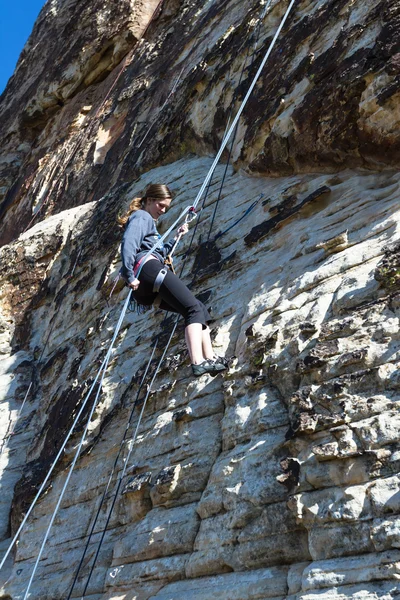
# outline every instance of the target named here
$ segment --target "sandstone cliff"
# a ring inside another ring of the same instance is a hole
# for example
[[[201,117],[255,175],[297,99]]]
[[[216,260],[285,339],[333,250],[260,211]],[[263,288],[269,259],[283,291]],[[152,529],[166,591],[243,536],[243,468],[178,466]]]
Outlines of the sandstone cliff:
[[[142,317],[130,312],[123,324],[85,444],[40,563],[29,597],[44,600],[67,598],[133,408],[133,418],[71,598],[81,598],[111,506],[115,503],[85,597],[95,600],[262,600],[394,599],[399,596],[400,532],[399,448],[400,256],[399,162],[400,0],[298,0],[241,118],[227,169],[228,150],[214,174],[191,249],[188,234],[177,252],[177,264],[185,262],[184,276],[212,311],[216,352],[234,357],[227,375],[192,379],[180,324],[150,393],[136,441],[130,448],[146,387],[134,399],[155,339],[160,334],[149,377],[165,346],[173,320],[156,311]],[[47,0],[0,103],[2,153],[0,159],[0,321],[1,457],[0,546],[3,554],[52,463],[102,361],[127,292],[117,286],[107,303],[111,282],[119,267],[117,215],[150,182],[168,182],[177,197],[162,224],[164,231],[195,197],[222,141],[232,107],[236,112],[286,9],[288,0],[274,0],[271,4],[233,0],[122,0],[118,2]],[[89,413],[88,408],[0,576],[0,599],[23,599],[37,554]],[[130,452],[126,473],[117,497],[118,477]]]

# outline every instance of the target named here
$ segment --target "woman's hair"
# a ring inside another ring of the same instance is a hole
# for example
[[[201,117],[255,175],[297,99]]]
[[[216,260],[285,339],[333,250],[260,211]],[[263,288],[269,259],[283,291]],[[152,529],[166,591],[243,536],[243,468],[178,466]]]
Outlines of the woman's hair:
[[[118,216],[117,221],[120,226],[125,226],[131,214],[136,211],[144,208],[145,202],[147,200],[172,200],[172,193],[166,185],[162,184],[150,184],[146,189],[145,193],[143,197],[136,197],[131,201],[128,209],[124,215]]]

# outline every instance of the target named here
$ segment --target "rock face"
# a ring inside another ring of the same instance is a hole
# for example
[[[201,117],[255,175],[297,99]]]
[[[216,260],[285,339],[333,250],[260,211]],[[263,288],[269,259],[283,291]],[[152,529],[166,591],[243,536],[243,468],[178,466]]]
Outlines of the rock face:
[[[399,596],[400,558],[400,415],[399,411],[400,293],[399,125],[400,1],[298,0],[240,120],[235,140],[214,173],[194,234],[184,237],[175,256],[178,267],[212,312],[215,352],[232,357],[225,375],[192,379],[180,320],[155,380],[148,388],[176,320],[156,310],[143,316],[127,312],[86,438],[31,587],[32,599],[89,598],[93,600],[197,600],[316,599],[393,600]],[[163,232],[195,197],[219,147],[228,122],[236,112],[289,3],[282,0],[250,4],[237,0],[104,3],[48,0],[1,100],[1,199],[0,328],[1,458],[0,547],[4,553],[56,456],[104,358],[126,296],[126,289],[111,284],[120,266],[118,249],[121,236],[115,217],[151,182],[168,182],[176,197],[160,228]],[[22,600],[40,547],[90,411],[92,396],[0,576],[0,599]]]

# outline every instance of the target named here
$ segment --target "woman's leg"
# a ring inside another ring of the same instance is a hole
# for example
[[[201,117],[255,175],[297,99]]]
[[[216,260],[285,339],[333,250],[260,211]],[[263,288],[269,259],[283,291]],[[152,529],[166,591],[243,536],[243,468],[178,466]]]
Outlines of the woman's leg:
[[[208,326],[202,332],[202,353],[205,359],[208,359],[213,360],[214,358],[214,353],[213,351],[212,344],[210,336],[210,330]]]
[[[203,344],[203,332],[201,323],[193,323],[188,325],[185,329],[185,338],[192,365],[193,364],[199,364],[203,362],[208,357],[204,355]]]
[[[198,376],[204,373],[210,373],[214,375],[226,368],[222,363],[213,360],[213,352],[209,329],[206,323],[212,319],[205,307],[176,275],[169,271],[162,284],[159,291],[162,301],[160,305],[161,309],[179,313],[184,317],[186,326],[185,333],[185,338],[193,368],[194,375]],[[149,283],[153,282],[160,268],[155,261],[150,261],[144,265],[143,271]]]
[[[171,272],[168,272],[160,289],[160,295],[162,299],[161,308],[170,309],[181,314],[184,317],[186,326],[185,331],[185,339],[192,364],[199,364],[212,357],[211,341],[209,335],[209,330],[206,323],[205,309],[181,280]],[[208,332],[204,335],[204,331]]]
[[[211,316],[205,314],[206,311],[202,304],[176,275],[169,270],[159,290],[160,297],[165,303],[183,316],[185,321],[186,326],[196,323],[202,325],[205,329],[207,326],[207,320],[211,320]],[[163,301],[159,306],[163,309]]]

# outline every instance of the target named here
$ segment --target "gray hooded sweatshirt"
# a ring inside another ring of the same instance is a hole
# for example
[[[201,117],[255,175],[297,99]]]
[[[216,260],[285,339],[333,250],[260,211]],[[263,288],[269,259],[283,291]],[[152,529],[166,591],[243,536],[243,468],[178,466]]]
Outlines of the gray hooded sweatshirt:
[[[122,277],[130,284],[135,278],[133,271],[135,265],[154,245],[161,237],[156,228],[154,220],[148,212],[140,209],[134,212],[130,217],[126,225],[122,241],[121,249],[122,259],[122,267],[120,271]],[[151,254],[163,262],[173,245],[176,238],[170,240],[167,244],[160,244]]]

